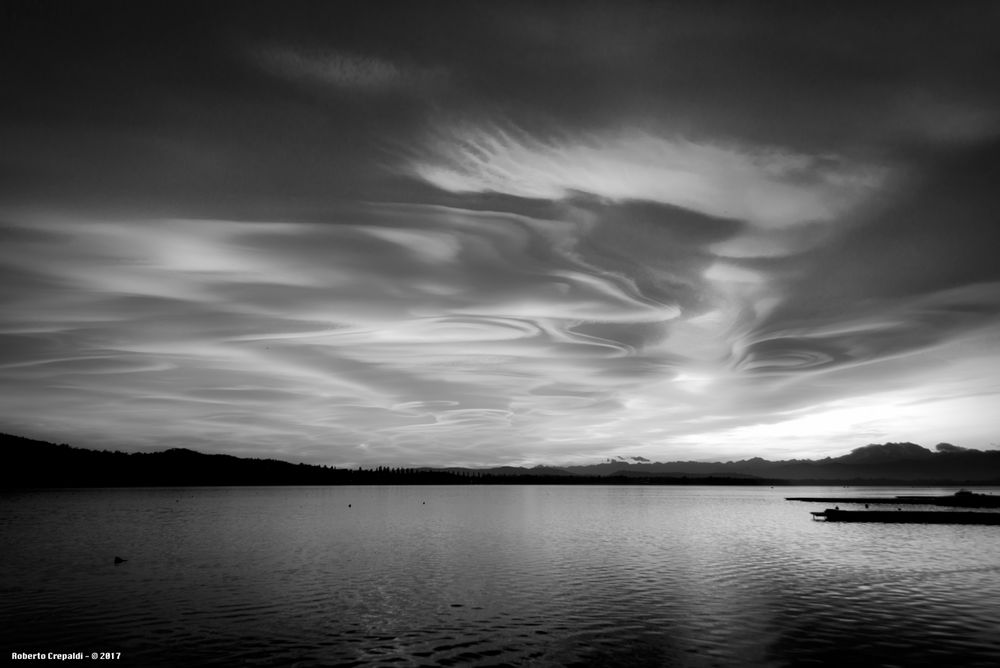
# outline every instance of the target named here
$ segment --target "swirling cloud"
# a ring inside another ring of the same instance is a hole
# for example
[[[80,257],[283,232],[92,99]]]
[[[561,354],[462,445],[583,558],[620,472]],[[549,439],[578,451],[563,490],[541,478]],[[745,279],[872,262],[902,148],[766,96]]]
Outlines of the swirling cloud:
[[[409,166],[418,177],[449,192],[497,192],[529,198],[561,199],[580,192],[616,201],[643,200],[673,205],[712,216],[748,220],[765,227],[834,219],[864,198],[883,178],[881,169],[833,156],[815,156],[783,150],[672,138],[632,128],[616,132],[532,134],[510,124],[464,122],[439,126]]]
[[[389,208],[378,212],[378,224],[260,224],[210,220],[106,221],[83,225],[75,221],[34,221],[31,228],[13,228],[20,245],[2,254],[5,265],[26,272],[44,258],[44,276],[62,288],[50,295],[62,305],[56,316],[42,298],[35,311],[50,314],[45,327],[52,345],[40,346],[32,337],[41,334],[29,321],[5,322],[10,335],[25,341],[14,362],[0,368],[5,377],[28,387],[54,377],[64,380],[99,372],[108,379],[76,391],[86,396],[109,392],[136,414],[175,410],[187,425],[238,421],[243,412],[219,411],[225,403],[234,409],[281,400],[289,415],[256,422],[260,428],[324,422],[313,412],[318,400],[304,401],[301,409],[288,410],[288,398],[326,397],[339,419],[368,434],[363,439],[372,448],[409,442],[416,430],[452,444],[473,431],[512,431],[511,423],[498,420],[519,397],[531,397],[535,386],[587,375],[607,386],[633,382],[628,359],[643,343],[628,335],[628,324],[668,323],[681,313],[665,294],[650,300],[622,275],[599,270],[567,250],[580,230],[525,218],[425,207]],[[159,389],[168,378],[185,379],[181,395]],[[612,329],[583,331],[582,322],[603,323]],[[615,381],[605,373],[619,364],[626,364]]]
[[[52,409],[44,428],[96,439],[111,421],[140,444],[208,443],[238,429],[247,451],[283,448],[288,440],[319,458],[322,442],[334,442],[339,462],[386,461],[464,464],[491,463],[588,459],[589,453],[631,451],[657,456],[667,444],[711,440],[737,454],[756,433],[773,433],[789,447],[804,448],[797,436],[750,426],[799,424],[803,414],[844,416],[844,398],[885,375],[875,386],[899,413],[915,401],[954,402],[954,390],[935,398],[910,388],[929,373],[906,368],[916,354],[941,375],[928,389],[973,368],[953,364],[954,341],[994,326],[994,285],[968,286],[829,316],[823,310],[780,312],[810,295],[780,277],[810,267],[815,250],[778,257],[726,259],[712,248],[747,231],[745,225],[656,204],[583,203],[565,207],[552,219],[441,206],[374,205],[346,212],[333,221],[257,223],[219,220],[83,221],[44,216],[8,227],[0,262],[8,276],[36,288],[0,322],[6,356],[0,358],[0,377],[18,391],[4,395],[16,407],[39,401]],[[27,419],[7,417],[17,431],[43,428]],[[966,339],[973,350],[984,356],[983,338]],[[746,275],[718,270],[731,262]],[[980,374],[972,386],[988,391]]]
[[[97,447],[189,447],[335,464],[481,464],[581,462],[618,454],[659,459],[837,455],[865,441],[953,442],[982,448],[997,440],[989,403],[999,398],[1000,282],[996,252],[998,96],[988,66],[998,55],[993,26],[969,8],[899,13],[888,8],[809,8],[779,16],[752,8],[597,2],[578,7],[457,4],[440,11],[413,3],[343,8],[317,3],[291,15],[273,4],[232,13],[210,3],[80,11],[72,25],[22,20],[0,59],[10,103],[0,113],[0,430]]]

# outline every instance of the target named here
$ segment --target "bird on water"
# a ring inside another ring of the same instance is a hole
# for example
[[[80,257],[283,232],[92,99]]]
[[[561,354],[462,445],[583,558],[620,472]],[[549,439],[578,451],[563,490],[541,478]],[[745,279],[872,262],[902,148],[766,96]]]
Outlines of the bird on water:
[[[114,556],[114,564],[117,565],[123,563],[127,561],[127,559],[124,559],[118,556]]]

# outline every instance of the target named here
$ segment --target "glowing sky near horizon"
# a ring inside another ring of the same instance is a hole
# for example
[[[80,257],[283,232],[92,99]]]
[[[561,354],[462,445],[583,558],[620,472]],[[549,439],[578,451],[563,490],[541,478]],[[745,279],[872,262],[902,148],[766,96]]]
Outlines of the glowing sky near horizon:
[[[224,7],[97,3],[15,10],[0,64],[8,99],[0,119],[0,431],[82,446],[139,450],[173,447],[337,465],[473,465],[588,463],[615,456],[712,460],[837,456],[866,443],[894,441],[1000,448],[996,411],[1000,403],[1000,95],[991,79],[999,60],[997,7],[971,3],[900,15],[890,4],[831,12],[798,3],[761,8],[635,3],[252,3],[230,16]]]

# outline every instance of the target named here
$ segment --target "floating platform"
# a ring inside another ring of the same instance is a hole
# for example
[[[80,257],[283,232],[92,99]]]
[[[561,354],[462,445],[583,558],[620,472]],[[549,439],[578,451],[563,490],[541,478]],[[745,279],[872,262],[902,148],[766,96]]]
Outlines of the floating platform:
[[[813,519],[835,522],[915,523],[928,524],[964,524],[987,525],[1000,525],[1000,513],[965,511],[851,511],[835,509],[827,509],[823,511],[812,512]]]
[[[962,490],[951,496],[918,496],[912,495],[906,496],[884,497],[786,497],[786,500],[829,503],[882,504],[901,505],[930,505],[946,507],[977,508],[1000,508],[1000,495],[982,494],[970,492]]]

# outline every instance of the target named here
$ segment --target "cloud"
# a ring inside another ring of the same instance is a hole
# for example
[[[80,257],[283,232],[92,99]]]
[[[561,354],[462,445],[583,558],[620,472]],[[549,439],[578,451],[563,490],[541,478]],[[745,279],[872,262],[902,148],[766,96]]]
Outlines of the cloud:
[[[864,434],[869,441],[898,439],[896,415],[927,415],[926,431],[942,442],[978,433],[985,418],[967,408],[1000,391],[988,370],[997,366],[988,342],[996,333],[995,282],[964,284],[967,274],[942,273],[933,288],[857,282],[859,270],[845,265],[832,287],[822,274],[876,234],[871,226],[895,225],[896,214],[837,230],[821,248],[801,243],[798,228],[771,228],[761,238],[793,240],[766,245],[771,254],[719,255],[756,226],[656,202],[618,202],[576,198],[547,208],[550,217],[441,205],[373,204],[332,212],[321,222],[254,222],[215,219],[83,220],[40,214],[6,225],[0,265],[11,307],[0,318],[0,380],[4,380],[5,429],[98,444],[112,422],[120,439],[139,447],[223,443],[238,433],[245,454],[308,456],[325,463],[500,463],[581,461],[618,453],[663,460],[667,453],[685,458],[760,454],[761,439],[803,455],[810,446],[795,429],[827,424],[829,440]],[[31,402],[46,406],[44,420],[32,418]],[[860,299],[866,285],[875,299]]]
[[[29,25],[10,45],[10,97],[0,128],[0,301],[0,428],[39,437],[105,447],[192,447],[340,464],[548,463],[613,456],[708,458],[776,453],[821,456],[875,440],[947,441],[983,448],[995,429],[988,404],[1000,396],[998,360],[997,94],[989,76],[997,42],[977,12],[808,11],[774,15],[751,8],[590,5],[569,11],[545,2],[537,7],[398,7],[389,12],[318,7],[291,16],[279,9],[231,12],[169,8],[127,16],[150,30],[124,30],[99,11],[54,42],[45,22]]]
[[[739,229],[691,219],[689,213],[656,204],[617,217],[602,207],[552,220],[434,206],[382,205],[334,223],[252,223],[220,220],[94,221],[36,218],[29,227],[11,226],[0,262],[8,273],[35,271],[32,299],[0,318],[5,354],[0,367],[6,405],[5,428],[102,445],[111,422],[119,440],[133,447],[214,446],[238,435],[242,454],[301,457],[332,463],[503,463],[569,461],[625,452],[657,459],[679,447],[695,457],[705,439],[736,455],[768,433],[787,448],[805,448],[790,425],[821,424],[820,416],[801,423],[804,413],[844,417],[844,399],[869,383],[883,395],[867,403],[900,412],[919,399],[926,413],[941,405],[973,425],[980,421],[953,404],[958,388],[986,387],[974,371],[991,368],[981,337],[962,344],[986,357],[975,365],[956,365],[950,347],[923,353],[936,378],[894,359],[892,328],[882,335],[878,320],[813,328],[810,337],[771,339],[744,353],[742,366],[732,367],[732,349],[745,333],[745,305],[723,280],[709,277],[710,245]],[[646,255],[653,239],[674,240],[676,255]],[[846,337],[869,352],[846,360]],[[891,323],[912,318],[906,310],[882,316]],[[642,259],[643,272],[628,272],[627,257]],[[874,428],[863,433],[889,434],[891,423]],[[959,322],[947,341],[967,331]],[[819,364],[817,350],[832,358]]]
[[[748,220],[764,227],[780,227],[797,223],[831,220],[861,202],[884,178],[880,169],[834,156],[816,156],[775,149],[664,137],[634,128],[613,132],[534,134],[511,124],[483,123],[461,123],[439,126],[408,165],[415,175],[440,189],[457,193],[494,192],[529,198],[564,199],[578,192],[616,201],[641,200],[669,204],[711,216]]]
[[[444,79],[444,70],[399,63],[378,57],[323,48],[307,49],[297,46],[269,46],[256,49],[252,52],[252,59],[264,70],[277,76],[291,80],[323,85],[356,93],[382,93],[396,91],[419,91],[438,84]]]
[[[645,343],[630,334],[630,325],[668,323],[681,313],[666,293],[647,298],[623,275],[599,270],[570,251],[585,226],[438,207],[386,206],[355,219],[336,223],[250,223],[217,220],[85,221],[40,217],[11,230],[0,264],[10,272],[38,271],[53,289],[33,291],[32,301],[0,320],[17,353],[0,374],[23,398],[37,397],[54,383],[69,389],[53,394],[63,426],[80,421],[80,435],[97,426],[86,406],[101,405],[105,420],[129,412],[119,429],[141,442],[169,443],[253,417],[250,432],[277,448],[280,434],[319,435],[369,444],[369,456],[421,462],[434,441],[442,459],[461,460],[475,443],[527,440],[536,420],[512,414],[514,404],[529,406],[537,418],[567,402],[532,400],[534,388],[554,383],[595,388],[589,396],[603,398],[642,375],[630,359]],[[136,433],[138,415],[147,415],[152,434]]]
[[[755,372],[861,363],[929,348],[982,328],[995,326],[1000,318],[1000,274],[993,249],[999,238],[994,216],[1000,201],[991,186],[1000,154],[994,145],[960,152],[933,171],[899,185],[894,197],[859,225],[849,226],[820,244],[788,257],[750,260],[744,264],[769,274],[768,291],[776,305],[750,325],[744,338],[741,364]]]

